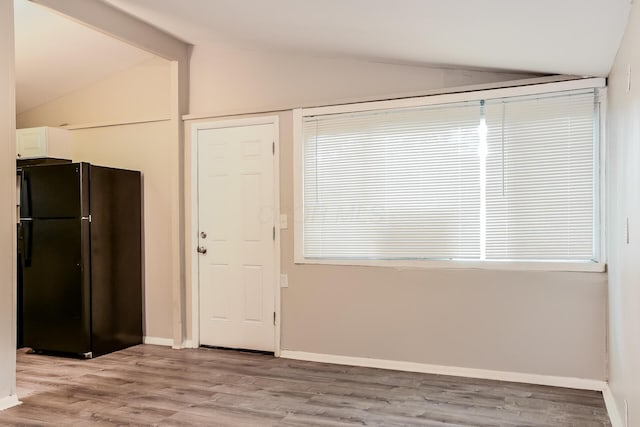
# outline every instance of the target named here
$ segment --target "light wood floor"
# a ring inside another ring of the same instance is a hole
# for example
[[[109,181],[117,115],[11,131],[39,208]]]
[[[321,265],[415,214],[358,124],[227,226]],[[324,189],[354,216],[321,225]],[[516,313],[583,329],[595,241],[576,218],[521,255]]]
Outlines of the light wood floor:
[[[609,425],[601,393],[549,387],[352,367],[279,359],[264,355],[220,350],[179,350],[147,345],[143,345],[88,361],[18,353],[18,392],[23,404],[0,413],[0,425],[105,425],[300,426],[374,425],[379,426],[598,426]]]

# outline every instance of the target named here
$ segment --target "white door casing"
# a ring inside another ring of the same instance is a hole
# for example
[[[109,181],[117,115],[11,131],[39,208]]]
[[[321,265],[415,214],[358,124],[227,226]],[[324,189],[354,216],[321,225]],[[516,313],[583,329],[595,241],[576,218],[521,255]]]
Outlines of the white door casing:
[[[197,246],[201,252],[196,254],[198,275],[193,278],[198,282],[197,318],[199,334],[198,344],[277,352],[275,316],[276,311],[276,276],[279,256],[276,240],[277,196],[275,159],[276,123],[222,126],[218,123],[216,127],[201,127],[195,130],[193,143],[197,151]]]

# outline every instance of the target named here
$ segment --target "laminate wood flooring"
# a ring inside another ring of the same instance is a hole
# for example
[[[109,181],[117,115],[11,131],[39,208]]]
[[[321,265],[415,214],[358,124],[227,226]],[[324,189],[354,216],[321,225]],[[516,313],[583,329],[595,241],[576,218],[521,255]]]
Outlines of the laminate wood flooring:
[[[18,394],[23,404],[0,413],[0,425],[108,426],[112,425],[211,426],[470,426],[609,426],[601,393],[560,388],[355,367],[280,359],[266,355],[224,350],[199,349],[180,350],[148,345],[142,345],[91,360],[79,360],[18,352],[17,371]]]

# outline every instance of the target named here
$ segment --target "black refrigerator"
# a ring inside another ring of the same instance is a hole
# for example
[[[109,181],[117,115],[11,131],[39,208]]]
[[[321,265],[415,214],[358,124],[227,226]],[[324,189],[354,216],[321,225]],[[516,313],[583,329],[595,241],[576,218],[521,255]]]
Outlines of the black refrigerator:
[[[38,352],[64,353],[93,357],[142,343],[142,197],[141,176],[139,172],[95,166],[87,163],[68,163],[64,164],[29,166],[22,167],[20,197],[19,249],[21,265],[20,283],[22,306],[22,344]]]

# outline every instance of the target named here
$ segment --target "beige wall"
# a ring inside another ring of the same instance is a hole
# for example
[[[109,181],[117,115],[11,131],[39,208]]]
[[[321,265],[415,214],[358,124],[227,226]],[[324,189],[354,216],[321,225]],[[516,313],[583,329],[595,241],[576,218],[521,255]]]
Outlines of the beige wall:
[[[311,265],[295,265],[293,261],[293,157],[292,112],[280,112],[280,176],[281,211],[289,216],[289,229],[281,232],[282,251],[281,270],[289,275],[289,287],[282,289],[282,348],[288,350],[385,359],[474,368],[605,380],[606,300],[607,279],[604,273],[528,272],[432,269],[428,270]],[[226,50],[196,46],[193,52],[191,67],[191,114],[210,113],[214,115],[267,110],[271,107],[290,108],[295,106],[330,104],[353,98],[383,98],[399,93],[510,80],[529,76],[477,71],[414,67],[294,55]],[[191,319],[189,306],[188,327]]]
[[[170,70],[167,61],[159,58],[154,58],[114,74],[105,79],[65,96],[24,112],[17,116],[17,128],[30,127],[35,124],[53,126],[119,122],[157,118],[169,118],[170,88],[169,82]]]
[[[177,264],[172,254],[171,234],[172,230],[171,211],[178,202],[170,193],[173,178],[172,169],[176,150],[175,125],[170,119],[146,123],[126,124],[73,130],[73,161],[85,161],[100,165],[140,170],[143,175],[144,193],[145,301],[145,336],[171,339],[173,335],[172,324],[172,276]],[[19,115],[18,122],[24,127],[59,124],[82,125],[88,123],[116,123],[155,118],[168,118],[170,113],[170,63],[161,59],[153,59],[116,74],[81,90]]]
[[[72,131],[74,144],[73,155],[74,161],[83,161],[98,165],[124,168],[143,171],[144,209],[145,311],[145,335],[151,337],[172,338],[172,294],[171,289],[172,259],[170,243],[171,227],[171,195],[168,190],[171,184],[171,177],[167,172],[170,168],[172,160],[170,156],[173,141],[166,136],[171,133],[171,124],[168,120],[163,122],[116,126]]]
[[[430,269],[426,270],[294,264],[293,138],[292,112],[280,112],[280,182],[281,212],[288,215],[290,228],[281,231],[281,271],[289,275],[289,288],[282,288],[282,349],[287,350],[413,362],[449,366],[603,380],[606,376],[605,363],[607,278],[605,273],[587,273]]]
[[[293,228],[282,231],[282,273],[289,274],[289,287],[282,290],[283,321],[282,348],[290,350],[416,362],[429,364],[605,380],[606,273],[581,273],[434,269],[424,270],[402,270],[391,268],[309,265],[295,265]],[[285,113],[281,122],[281,208],[290,218],[294,215],[292,113]]]
[[[608,212],[609,288],[609,312],[610,386],[620,413],[624,418],[624,401],[628,401],[629,413],[629,426],[640,426],[640,262],[640,195],[639,191],[640,175],[640,55],[640,6],[634,4],[625,34],[609,78],[608,135],[609,182],[608,191],[609,208]],[[631,87],[627,93],[627,76],[631,65]],[[629,242],[627,242],[627,217],[629,221]]]
[[[0,1],[0,94],[0,164],[0,196],[3,200],[0,204],[0,407],[9,405],[9,396],[15,395],[15,347],[16,339],[15,306],[16,242],[15,237],[16,225],[15,163],[16,154],[15,137],[15,87],[14,64],[13,1]]]
[[[383,97],[411,92],[442,88],[520,79],[535,76],[531,74],[500,73],[387,64],[296,54],[265,52],[205,46],[195,46],[192,52],[190,82],[190,114],[210,113],[214,115],[283,109],[304,106],[329,104],[366,97]]]
[[[606,274],[477,271],[471,270],[425,270],[403,271],[381,268],[293,265],[293,233],[291,228],[282,232],[282,272],[289,274],[290,287],[283,290],[283,312],[282,343],[284,349],[498,370],[599,379],[604,379]],[[400,93],[507,80],[528,76],[476,71],[413,67],[324,58],[195,47],[191,64],[191,113],[222,113],[263,110],[271,107],[332,103],[359,97],[385,97]],[[161,207],[167,203],[163,191],[174,178],[161,167],[175,148],[158,123],[148,127],[75,130],[76,154],[86,160],[118,166],[145,168],[145,215],[154,214],[153,234],[147,219],[146,245],[158,251],[147,254],[147,335],[171,338],[171,282],[162,267],[171,263],[166,214]],[[293,220],[293,164],[292,115],[290,111],[281,113],[281,210]],[[50,113],[27,125],[43,124],[58,108],[53,104],[45,107]],[[120,90],[134,90],[135,85],[120,84]],[[146,191],[151,182],[158,193]],[[146,200],[148,195],[154,195],[154,202]],[[68,106],[69,114],[78,109]],[[145,135],[135,136],[138,129]],[[64,116],[64,122],[75,123]]]

